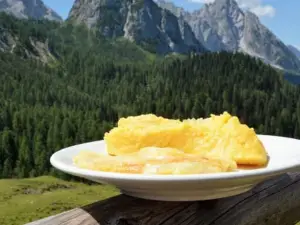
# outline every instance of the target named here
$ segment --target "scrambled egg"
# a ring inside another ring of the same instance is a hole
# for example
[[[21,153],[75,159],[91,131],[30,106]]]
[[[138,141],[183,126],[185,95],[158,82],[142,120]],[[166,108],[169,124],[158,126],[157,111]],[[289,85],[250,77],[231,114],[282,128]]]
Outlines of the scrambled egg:
[[[228,172],[236,170],[240,166],[265,166],[268,160],[267,153],[264,147],[258,138],[254,130],[246,125],[240,123],[239,119],[226,112],[218,116],[212,114],[210,118],[202,119],[172,120],[150,114],[120,119],[117,127],[106,133],[104,137],[109,155],[101,155],[84,151],[74,158],[74,163],[81,168],[110,172],[144,174],[194,174],[207,173]]]
[[[145,147],[173,147],[175,148],[179,145],[174,145],[181,142],[183,133],[185,129],[185,124],[179,121],[175,120],[170,120],[159,117],[152,115],[144,115],[135,117],[123,118],[118,122],[118,127],[114,128],[108,133],[106,133],[104,139],[106,143],[108,153],[112,155],[121,155],[136,152]]]
[[[106,133],[104,139],[107,145],[108,154],[117,156],[137,152],[146,147],[171,148],[178,149],[190,154],[200,154],[208,156],[223,158],[229,158],[235,161],[238,165],[265,166],[268,160],[266,150],[258,138],[254,130],[246,125],[240,123],[239,119],[226,112],[218,116],[214,115],[206,119],[190,119],[182,121],[178,120],[171,120],[153,115],[151,114],[125,118],[120,119],[117,127]]]

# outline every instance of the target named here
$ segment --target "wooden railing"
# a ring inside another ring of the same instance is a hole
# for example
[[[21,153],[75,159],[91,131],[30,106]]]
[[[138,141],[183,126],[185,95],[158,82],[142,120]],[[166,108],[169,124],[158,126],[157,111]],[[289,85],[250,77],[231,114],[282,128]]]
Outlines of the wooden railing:
[[[300,219],[300,174],[287,174],[259,185],[250,192],[237,196],[223,199],[201,202],[168,202],[150,201],[137,199],[122,195],[89,205],[81,208],[77,208],[67,212],[28,224],[29,225],[130,225],[295,225]]]

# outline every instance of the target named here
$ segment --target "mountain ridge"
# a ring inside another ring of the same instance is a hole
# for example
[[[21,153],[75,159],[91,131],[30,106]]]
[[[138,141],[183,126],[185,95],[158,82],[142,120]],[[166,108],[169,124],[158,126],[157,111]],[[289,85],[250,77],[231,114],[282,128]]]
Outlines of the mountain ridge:
[[[300,71],[300,60],[299,55],[296,50],[286,45],[266,27],[262,24],[257,16],[251,12],[242,10],[235,0],[220,0],[213,3],[206,4],[200,9],[193,12],[188,12],[169,1],[163,0],[109,0],[75,0],[67,20],[79,24],[83,23],[89,27],[98,31],[104,36],[108,38],[116,38],[123,37],[138,44],[146,50],[150,52],[166,55],[172,53],[186,54],[191,52],[202,53],[207,51],[218,52],[222,51],[237,52],[242,52],[263,60],[266,63],[278,68],[287,70]],[[42,0],[0,0],[0,11],[13,15],[18,18],[24,19],[45,19],[57,21],[62,21],[61,17],[56,13],[45,5]],[[0,36],[0,50],[13,52],[17,42],[13,36],[7,32],[3,32]],[[47,55],[47,43],[43,43],[42,50],[41,55]],[[31,44],[34,48],[36,43]],[[46,57],[43,61],[47,61]]]
[[[281,40],[262,24],[257,16],[251,12],[242,10],[235,0],[220,0],[213,3],[206,4],[200,9],[190,13],[175,5],[171,2],[163,0],[157,0],[158,5],[171,11],[173,14],[184,18],[186,22],[190,25],[197,39],[209,50],[214,52],[223,51],[229,51],[233,52],[238,51],[246,53],[263,60],[263,61],[276,67],[291,70],[300,70],[300,61]]]
[[[42,0],[0,0],[0,12],[4,12],[12,15],[20,19],[27,19],[31,18],[36,19],[45,19],[57,21],[63,21],[63,19],[52,9],[46,6]]]
[[[300,59],[300,52],[299,48],[296,47],[291,45],[286,46]]]
[[[160,8],[153,0],[113,0],[109,1],[101,0],[76,0],[71,10],[67,20],[72,21],[77,24],[84,23],[90,28],[98,29],[104,36],[111,38],[124,37],[141,45],[148,50],[161,54],[176,53],[203,52],[206,50],[195,37],[189,25],[183,20],[178,19],[177,17],[167,10]]]

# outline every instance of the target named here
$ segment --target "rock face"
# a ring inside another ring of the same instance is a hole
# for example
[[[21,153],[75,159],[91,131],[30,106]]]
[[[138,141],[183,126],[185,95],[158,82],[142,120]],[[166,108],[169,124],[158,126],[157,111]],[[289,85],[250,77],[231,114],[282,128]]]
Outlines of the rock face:
[[[288,45],[288,47],[300,60],[300,50],[297,48],[291,45]]]
[[[17,41],[15,37],[11,35],[11,33],[5,30],[1,29],[0,30],[0,51],[3,52],[13,52],[15,47],[17,43]]]
[[[188,14],[189,16],[189,13],[185,11],[185,9],[181,7],[177,7],[174,3],[169,0],[170,1],[166,0],[157,0],[154,2],[156,2],[158,6],[164,9],[167,9],[168,10],[178,17],[182,16],[183,17],[187,16]]]
[[[263,59],[268,63],[276,65],[286,69],[300,71],[300,62],[284,43],[277,38],[271,31],[261,24],[257,16],[250,12],[245,12],[245,25],[244,29],[243,36],[240,40],[240,50],[245,52],[251,55],[259,57]]]
[[[112,38],[119,37],[124,37],[139,44],[149,50],[161,54],[174,53],[202,52],[206,50],[196,38],[190,27],[183,17],[179,18],[174,15],[168,10],[160,8],[156,3],[151,0],[76,0],[69,15],[69,20],[75,23],[84,23],[89,27],[99,30],[104,36]]]
[[[23,52],[23,58],[35,59],[44,63],[52,62],[56,61],[56,59],[52,54],[48,45],[48,39],[44,42],[37,41],[30,38],[29,42],[31,47],[31,49],[30,50],[22,46],[23,45],[19,42],[19,38],[10,34],[9,32],[1,32],[0,35],[0,52],[3,52],[16,53],[17,48],[18,50]]]
[[[62,18],[55,12],[51,9],[46,6],[45,5],[42,1],[43,0],[0,0],[0,12],[5,12],[9,14],[13,15],[18,18],[25,19],[31,18],[36,19],[45,19],[57,21],[62,21]]]
[[[183,12],[181,8],[177,9],[172,6],[172,3],[162,0],[158,0],[159,5],[171,11],[176,15],[183,18],[191,27],[197,39],[210,51],[229,51],[233,52],[238,51],[243,52],[262,59],[265,62],[281,68],[292,70],[300,70],[300,61],[283,42],[278,39],[272,32],[263,25],[261,23],[258,17],[252,13],[241,9],[235,0],[217,0],[213,3],[207,4],[200,9],[191,13]]]

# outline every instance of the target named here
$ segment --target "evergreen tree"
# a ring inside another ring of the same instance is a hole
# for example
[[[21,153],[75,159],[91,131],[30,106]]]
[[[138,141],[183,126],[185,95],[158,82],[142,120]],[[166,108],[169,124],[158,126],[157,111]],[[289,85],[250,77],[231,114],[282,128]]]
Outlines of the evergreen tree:
[[[32,152],[30,151],[28,141],[26,136],[23,136],[22,139],[19,151],[18,159],[16,167],[17,175],[18,176],[21,178],[25,177],[29,177],[31,169],[33,168],[32,156]]]

